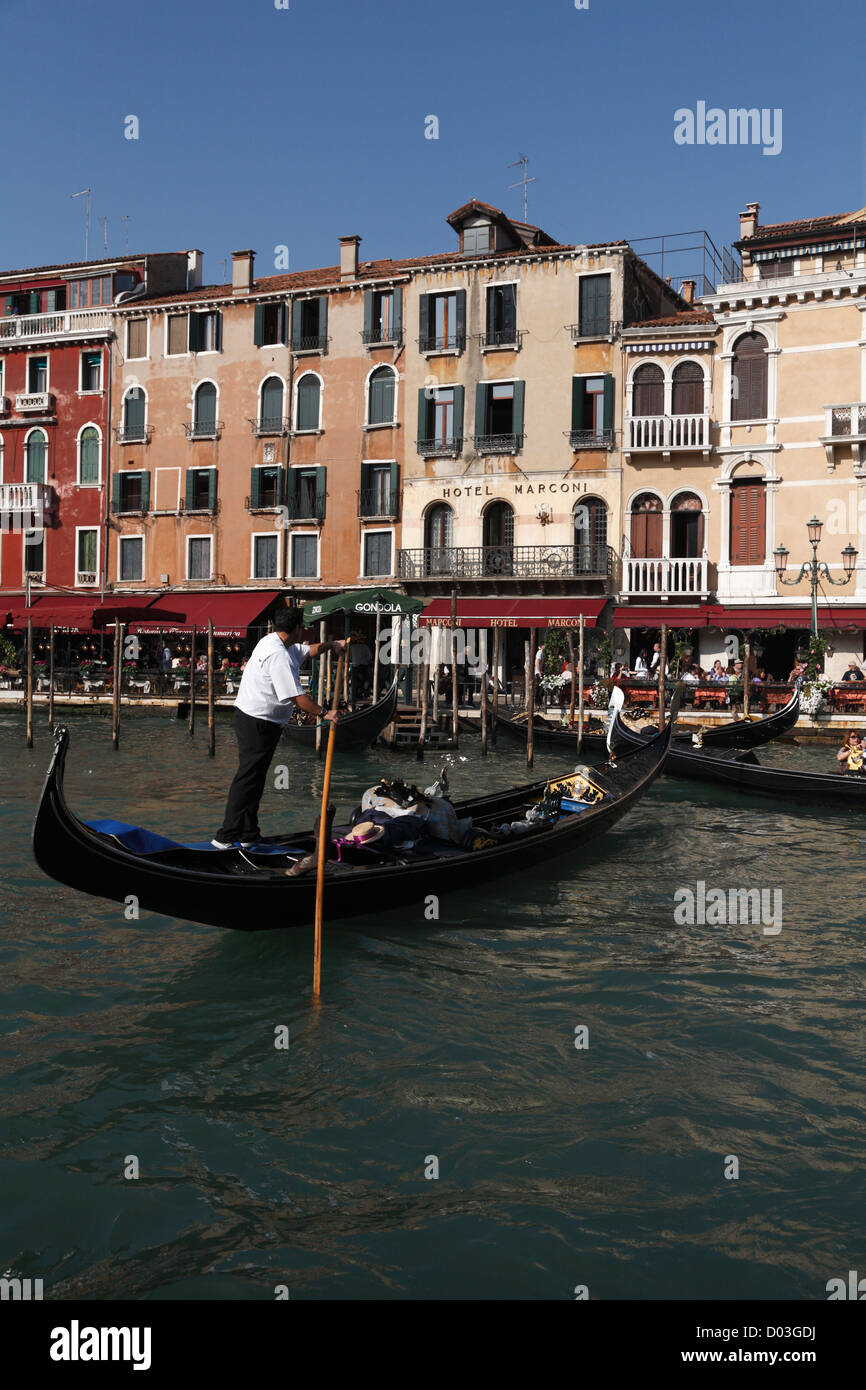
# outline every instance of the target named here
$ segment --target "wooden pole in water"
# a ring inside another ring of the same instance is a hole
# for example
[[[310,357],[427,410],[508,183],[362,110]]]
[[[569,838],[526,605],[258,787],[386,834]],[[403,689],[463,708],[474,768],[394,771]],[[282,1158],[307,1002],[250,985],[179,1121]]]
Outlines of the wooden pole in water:
[[[207,648],[207,698],[208,720],[208,756],[215,757],[215,681],[214,658],[214,639],[213,620],[209,618],[208,623]]]
[[[493,715],[491,735],[493,745],[496,746],[497,740],[497,724],[499,705],[499,687],[500,649],[501,631],[498,627],[493,629],[493,682],[492,711]]]
[[[379,658],[381,619],[381,614],[378,610],[376,614],[375,631],[375,637],[373,657],[372,703],[376,703],[378,696],[379,674]]]
[[[660,731],[664,729],[665,723],[665,670],[667,662],[667,627],[664,623],[661,628],[659,659],[658,690],[659,709],[658,714],[658,727]]]
[[[112,746],[116,751],[119,747],[120,703],[122,663],[123,624],[115,622],[114,633],[114,647],[112,709]]]
[[[321,982],[324,874],[327,845],[329,838],[328,800],[334,752],[336,724],[332,721],[329,726],[327,751],[324,771],[322,801],[318,829],[316,894],[314,936],[314,968],[313,997],[318,1001],[321,991]],[[346,653],[342,651],[338,658],[332,710],[336,711],[339,699],[341,680]]]
[[[317,701],[321,709],[324,704],[325,694],[326,662],[320,654],[318,660],[318,678]],[[315,744],[317,756],[321,756],[322,742],[322,734],[321,721],[315,731]],[[320,643],[325,641],[325,623],[323,619],[319,625],[319,639]]]
[[[456,648],[457,614],[457,590],[453,587],[451,598],[451,660],[452,682],[452,738],[454,750],[458,747],[458,702],[459,691],[457,671]]]
[[[531,768],[534,762],[534,731],[535,687],[534,658],[536,639],[536,630],[533,626],[530,630],[530,637],[526,647],[527,714],[527,766]]]
[[[569,705],[569,726],[573,727],[575,704],[575,657],[573,635],[572,631],[568,630],[567,636],[569,663],[569,667],[571,675]]]
[[[750,714],[749,704],[751,672],[750,667],[750,658],[751,652],[750,641],[746,638],[744,648],[744,653],[745,659],[743,665],[743,714],[745,719],[748,719]]]
[[[582,746],[584,723],[585,688],[584,673],[585,631],[585,618],[581,613],[579,623],[578,668],[578,720],[579,724],[577,750],[579,756]]]
[[[425,632],[424,659],[421,674],[420,708],[421,712],[418,743],[416,753],[417,758],[420,762],[424,757],[424,751],[427,733],[428,707],[428,692],[430,669],[430,649],[435,629],[426,628]]]
[[[345,614],[345,619],[344,640],[346,645],[346,649],[345,653],[346,657],[343,672],[342,700],[348,704],[349,659],[350,629],[350,622],[349,615]]]
[[[50,725],[53,724],[54,716],[54,689],[55,667],[55,626],[51,624],[49,630],[49,663],[48,667],[49,685],[48,708],[48,721]]]
[[[190,702],[188,728],[189,735],[194,736],[195,722],[195,677],[196,655],[196,626],[194,623],[191,630],[190,665]]]
[[[488,753],[488,700],[487,685],[488,677],[487,654],[487,629],[483,627],[480,631],[480,643],[482,648],[481,665],[481,692],[480,697],[481,743],[481,752],[484,757]]]
[[[438,728],[439,714],[439,700],[441,636],[443,630],[440,626],[436,625],[429,629],[431,633],[431,641],[435,646],[435,659],[432,663],[433,671],[433,722]]]
[[[27,748],[33,747],[33,626],[32,619],[28,617],[27,634],[27,644],[25,676],[26,739]]]

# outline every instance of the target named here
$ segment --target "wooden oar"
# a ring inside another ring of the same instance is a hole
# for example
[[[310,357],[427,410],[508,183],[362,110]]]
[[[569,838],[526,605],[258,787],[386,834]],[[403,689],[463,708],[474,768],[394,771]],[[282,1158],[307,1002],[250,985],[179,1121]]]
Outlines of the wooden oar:
[[[330,721],[327,749],[324,772],[321,810],[318,825],[316,900],[315,905],[313,998],[319,999],[321,991],[322,931],[323,923],[323,890],[326,853],[330,838],[330,817],[328,811],[328,800],[335,743],[336,722]],[[341,691],[341,680],[346,653],[344,649],[339,655],[332,699],[332,712],[337,712]]]

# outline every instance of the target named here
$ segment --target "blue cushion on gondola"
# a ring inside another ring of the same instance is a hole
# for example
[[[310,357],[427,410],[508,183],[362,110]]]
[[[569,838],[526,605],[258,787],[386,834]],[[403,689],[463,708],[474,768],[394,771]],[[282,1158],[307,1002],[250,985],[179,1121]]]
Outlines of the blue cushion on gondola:
[[[219,852],[210,841],[182,843],[145,829],[111,819],[84,822],[91,829],[114,838],[127,849],[136,854],[151,854],[163,851],[182,849],[214,853]],[[284,854],[293,848],[285,845],[264,845],[252,847],[255,854]]]

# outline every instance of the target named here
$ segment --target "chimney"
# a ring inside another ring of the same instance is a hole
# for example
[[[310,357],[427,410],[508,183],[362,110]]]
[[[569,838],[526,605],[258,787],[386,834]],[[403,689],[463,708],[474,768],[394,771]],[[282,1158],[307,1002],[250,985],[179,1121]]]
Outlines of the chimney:
[[[359,235],[339,237],[340,253],[340,276],[341,282],[356,280],[358,276],[359,262],[358,251],[361,239]]]
[[[252,289],[255,252],[251,250],[232,252],[232,294],[238,294],[247,293]]]
[[[201,250],[193,249],[188,251],[187,289],[191,290],[200,288],[202,284],[203,254]]]
[[[746,211],[739,214],[740,226],[740,240],[754,236],[757,230],[760,205],[756,202],[748,203]]]
[[[696,281],[691,279],[686,279],[682,281],[681,296],[689,306],[694,304]]]

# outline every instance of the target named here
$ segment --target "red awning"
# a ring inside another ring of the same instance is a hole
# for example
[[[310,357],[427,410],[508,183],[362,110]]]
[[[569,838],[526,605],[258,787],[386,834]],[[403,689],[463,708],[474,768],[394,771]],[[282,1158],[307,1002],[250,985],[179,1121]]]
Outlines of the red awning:
[[[614,628],[646,627],[651,628],[659,628],[663,625],[685,628],[695,628],[708,626],[707,605],[703,604],[689,608],[660,605],[653,607],[617,607],[614,612]]]
[[[88,604],[87,594],[41,594],[33,599],[29,609],[23,601],[17,604],[11,602],[8,609],[14,631],[26,631],[28,620],[32,619],[34,628],[48,630],[52,625],[59,630],[71,633],[90,633],[93,629],[93,615],[95,596]]]
[[[811,626],[811,606],[793,608],[773,607],[740,607],[715,605],[708,608],[708,625],[715,628],[758,629],[780,628],[809,630]],[[827,606],[818,604],[818,621],[819,629],[831,630],[860,629],[866,628],[866,607]]]
[[[457,607],[457,625],[466,628],[495,627],[538,628],[579,626],[579,618],[583,615],[587,626],[593,626],[607,600],[603,598],[563,598],[555,599],[544,596],[510,599],[482,597],[458,598]],[[420,625],[451,625],[451,600],[438,599],[431,602],[420,615]]]
[[[155,634],[168,635],[187,632],[194,626],[201,631],[206,631],[209,618],[213,620],[215,638],[246,637],[248,628],[279,595],[279,591],[248,591],[232,593],[169,594],[154,600],[143,616],[130,621],[129,632],[140,635]]]
[[[146,618],[153,612],[157,614],[164,620],[182,621],[185,616],[186,603],[172,604],[170,596],[161,597],[150,594],[131,594],[118,596],[96,605],[93,616],[95,625],[102,627],[110,626],[117,622],[128,624],[134,621]]]

